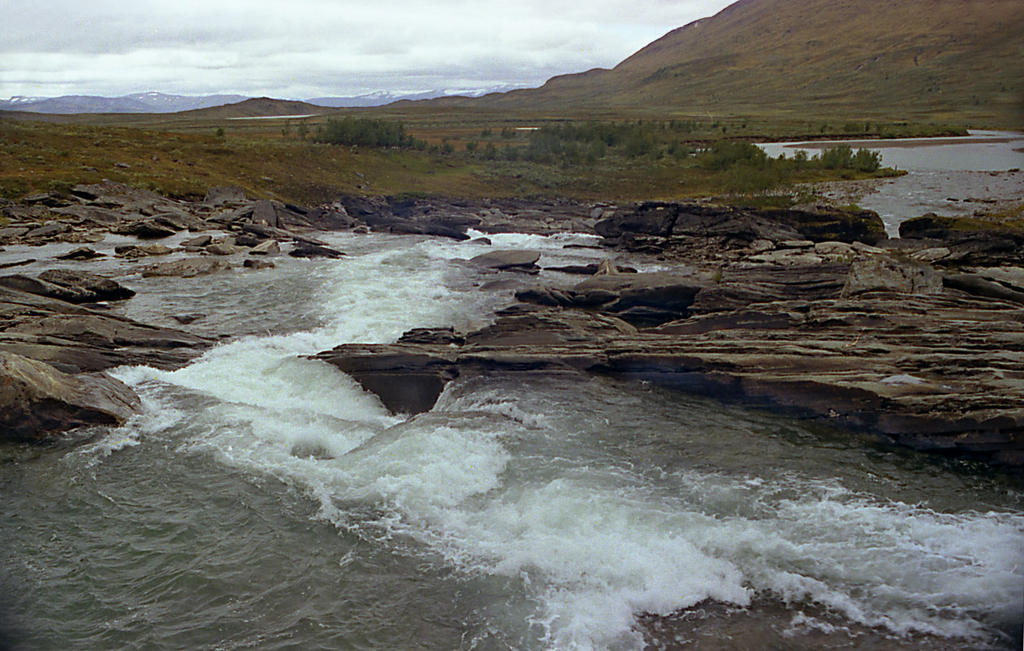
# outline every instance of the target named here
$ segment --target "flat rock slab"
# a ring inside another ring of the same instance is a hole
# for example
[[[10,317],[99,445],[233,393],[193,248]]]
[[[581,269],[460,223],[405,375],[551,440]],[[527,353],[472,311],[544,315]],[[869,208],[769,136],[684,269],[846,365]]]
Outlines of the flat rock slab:
[[[540,253],[535,251],[519,250],[500,250],[479,255],[470,259],[470,263],[481,267],[499,270],[522,269],[533,269],[540,258]]]

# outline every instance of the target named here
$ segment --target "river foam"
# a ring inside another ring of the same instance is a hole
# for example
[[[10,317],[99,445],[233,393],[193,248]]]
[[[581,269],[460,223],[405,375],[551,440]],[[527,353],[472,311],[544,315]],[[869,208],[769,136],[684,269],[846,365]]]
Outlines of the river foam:
[[[426,565],[451,568],[466,580],[484,583],[470,605],[482,618],[468,636],[482,647],[495,640],[495,631],[514,648],[594,649],[643,647],[635,616],[640,613],[669,614],[710,600],[743,608],[765,595],[794,608],[794,627],[840,628],[850,621],[896,637],[923,634],[978,643],[990,641],[993,627],[1020,618],[1024,516],[1020,512],[951,510],[889,498],[806,472],[791,457],[779,456],[777,474],[739,464],[759,446],[758,433],[742,422],[726,427],[641,393],[630,392],[595,382],[572,385],[541,380],[524,383],[484,379],[450,386],[434,411],[407,420],[389,414],[376,399],[334,368],[304,357],[347,341],[388,342],[410,327],[447,325],[483,312],[472,295],[452,288],[447,261],[464,254],[457,244],[426,242],[357,255],[318,270],[317,302],[324,307],[316,329],[287,335],[245,338],[218,346],[177,372],[123,368],[117,375],[141,392],[149,408],[174,415],[164,426],[188,428],[182,454],[209,454],[233,468],[274,477],[303,491],[317,506],[317,517],[374,545],[422,558]],[[737,437],[736,466],[711,470],[692,459],[669,459],[636,442],[648,438],[671,441],[677,427],[702,428],[706,438]],[[204,406],[185,419],[174,413],[175,396],[187,394]],[[507,241],[560,250],[562,240],[510,237]],[[813,604],[834,619],[813,622],[799,610]],[[807,450],[824,465],[840,463],[831,450]]]

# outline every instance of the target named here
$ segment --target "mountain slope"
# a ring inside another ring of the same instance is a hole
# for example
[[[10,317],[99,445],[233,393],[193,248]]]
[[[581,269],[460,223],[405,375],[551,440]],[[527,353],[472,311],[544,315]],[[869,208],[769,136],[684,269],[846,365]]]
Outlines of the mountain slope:
[[[598,70],[552,78],[542,88],[487,97],[484,102],[498,107],[528,106],[546,110],[570,108],[624,110],[640,107],[661,112],[760,113],[814,113],[829,115],[972,119],[1024,124],[1021,118],[1024,83],[1024,11],[1019,0],[740,0],[716,15],[673,30],[610,70]]]
[[[101,113],[165,113],[213,107],[244,100],[243,96],[229,95],[187,96],[148,92],[115,97],[87,96],[74,95],[49,98],[24,98],[16,97],[9,100],[0,100],[0,110],[14,110],[39,113],[60,114]]]

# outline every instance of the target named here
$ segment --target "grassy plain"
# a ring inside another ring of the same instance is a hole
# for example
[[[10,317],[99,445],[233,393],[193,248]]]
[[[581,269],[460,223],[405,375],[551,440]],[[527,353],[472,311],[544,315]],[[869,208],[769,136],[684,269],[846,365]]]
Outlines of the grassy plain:
[[[286,117],[309,107],[254,100],[239,105],[168,115],[104,115],[44,116],[8,113],[0,118],[0,196],[12,198],[43,192],[62,192],[72,185],[110,179],[177,197],[201,197],[210,186],[236,184],[253,196],[305,203],[325,202],[343,194],[382,195],[405,194],[478,197],[566,197],[587,200],[669,199],[712,195],[745,189],[736,171],[702,169],[693,156],[666,156],[663,152],[633,157],[611,155],[587,162],[509,160],[528,147],[534,128],[600,120],[623,122],[622,116],[591,114],[572,117],[535,113],[457,109],[441,112],[406,103],[369,111],[328,110],[312,117]],[[955,127],[888,122],[790,120],[782,121],[740,117],[716,120],[689,117],[682,129],[670,130],[666,121],[658,147],[677,145],[697,150],[721,139],[744,141],[836,136],[857,137],[959,133]],[[387,149],[314,143],[316,128],[339,114],[403,121],[409,134],[426,143],[426,149]],[[872,176],[850,170],[807,170],[769,181],[780,184]],[[249,120],[256,101],[261,111],[276,110],[282,117]]]

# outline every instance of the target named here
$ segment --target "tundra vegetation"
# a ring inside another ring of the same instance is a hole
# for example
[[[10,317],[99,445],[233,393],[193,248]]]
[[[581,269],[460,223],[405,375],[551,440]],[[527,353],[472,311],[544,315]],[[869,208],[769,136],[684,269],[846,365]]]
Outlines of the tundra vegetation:
[[[41,117],[9,114],[0,120],[0,196],[10,198],[47,192],[61,193],[75,184],[111,179],[178,198],[197,198],[213,185],[238,185],[254,196],[307,203],[332,200],[341,194],[545,198],[557,196],[587,200],[670,199],[731,193],[784,193],[792,184],[844,178],[864,178],[896,173],[879,167],[872,153],[841,147],[811,158],[769,159],[752,141],[822,136],[816,122],[772,124],[753,119],[562,119],[519,116],[453,114],[337,112],[305,119],[238,120],[222,110],[198,115]],[[859,123],[856,135],[838,121],[825,131],[830,136],[878,137],[883,134],[957,133],[956,127],[899,123]]]

